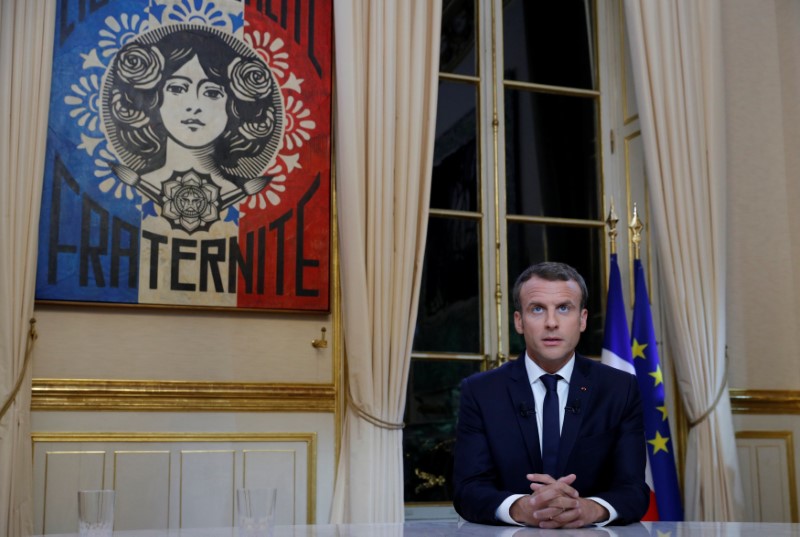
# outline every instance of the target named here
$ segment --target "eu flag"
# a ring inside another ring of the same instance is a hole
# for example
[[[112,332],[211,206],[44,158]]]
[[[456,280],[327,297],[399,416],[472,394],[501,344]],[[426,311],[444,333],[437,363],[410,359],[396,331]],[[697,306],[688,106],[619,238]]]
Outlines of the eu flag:
[[[674,446],[671,435],[664,395],[664,387],[657,347],[644,271],[640,259],[634,259],[635,295],[632,328],[632,356],[642,399],[648,457],[658,510],[659,519],[663,521],[683,521],[683,513],[674,456]]]

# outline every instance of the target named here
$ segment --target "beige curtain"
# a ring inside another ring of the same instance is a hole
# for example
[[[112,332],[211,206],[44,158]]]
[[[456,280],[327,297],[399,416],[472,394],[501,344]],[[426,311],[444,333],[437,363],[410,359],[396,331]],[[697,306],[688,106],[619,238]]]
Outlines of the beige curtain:
[[[670,355],[674,358],[682,401],[690,421],[685,472],[683,481],[686,520],[734,521],[742,511],[743,501],[728,388],[725,351],[726,337],[726,189],[726,168],[722,42],[719,0],[624,0],[644,146],[651,205],[666,307],[666,321]]]
[[[10,537],[19,537],[32,534],[32,461],[30,429],[31,366],[26,357],[33,340],[29,335],[35,284],[39,210],[43,177],[55,11],[55,1],[3,0],[0,4],[0,298],[0,454],[0,534]]]
[[[333,522],[398,522],[403,520],[402,420],[426,235],[436,110],[441,0],[337,0],[334,4],[336,60],[336,172],[344,336],[347,361],[346,391],[348,395],[331,518]]]

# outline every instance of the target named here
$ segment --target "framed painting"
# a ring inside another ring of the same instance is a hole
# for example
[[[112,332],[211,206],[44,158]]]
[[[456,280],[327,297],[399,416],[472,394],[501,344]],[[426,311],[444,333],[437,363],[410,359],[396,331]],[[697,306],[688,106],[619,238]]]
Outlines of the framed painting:
[[[36,295],[37,301],[176,306],[291,311],[328,311],[330,291],[332,23],[331,0],[62,0],[58,3],[46,158],[40,225]]]

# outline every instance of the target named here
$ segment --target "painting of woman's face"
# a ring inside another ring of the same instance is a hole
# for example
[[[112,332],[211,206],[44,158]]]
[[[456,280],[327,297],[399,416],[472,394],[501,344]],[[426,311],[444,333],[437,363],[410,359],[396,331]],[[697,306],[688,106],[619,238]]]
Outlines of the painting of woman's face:
[[[196,56],[177,70],[166,80],[163,90],[163,98],[160,112],[163,124],[172,139],[185,147],[198,148],[208,146],[218,138],[224,131],[228,120],[226,106],[228,95],[225,87],[211,81]]]

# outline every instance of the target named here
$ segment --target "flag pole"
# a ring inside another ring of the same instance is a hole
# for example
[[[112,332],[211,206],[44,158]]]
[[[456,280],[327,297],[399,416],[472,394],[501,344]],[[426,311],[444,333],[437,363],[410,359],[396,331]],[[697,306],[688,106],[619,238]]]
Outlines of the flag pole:
[[[617,229],[616,229],[619,219],[615,211],[613,197],[611,199],[609,212],[606,220],[606,224],[608,228],[610,254],[616,254],[616,240],[618,233]]]
[[[640,252],[641,232],[644,226],[638,215],[637,205],[634,202],[633,209],[633,215],[629,227],[632,233],[631,243],[633,243],[634,253],[634,260],[640,260]]]

